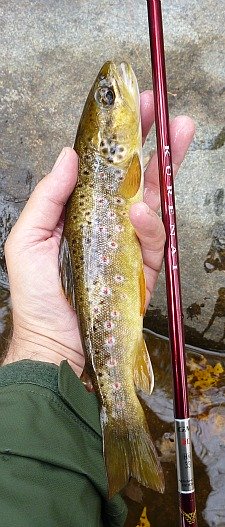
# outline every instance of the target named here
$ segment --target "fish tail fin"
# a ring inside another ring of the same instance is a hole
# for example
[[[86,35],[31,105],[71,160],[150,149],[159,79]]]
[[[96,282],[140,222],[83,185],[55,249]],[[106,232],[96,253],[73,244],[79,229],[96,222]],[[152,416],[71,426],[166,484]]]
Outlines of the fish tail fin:
[[[124,419],[120,430],[118,430],[118,422],[116,429],[114,424],[110,419],[106,420],[105,417],[101,419],[102,424],[104,451],[104,455],[108,479],[109,498],[123,489],[129,481],[130,477],[134,478],[145,487],[149,488],[162,493],[164,492],[164,478],[163,473],[154,444],[150,436],[146,421],[139,424],[135,422],[135,428],[128,428],[124,430]],[[124,431],[121,431],[122,427]]]

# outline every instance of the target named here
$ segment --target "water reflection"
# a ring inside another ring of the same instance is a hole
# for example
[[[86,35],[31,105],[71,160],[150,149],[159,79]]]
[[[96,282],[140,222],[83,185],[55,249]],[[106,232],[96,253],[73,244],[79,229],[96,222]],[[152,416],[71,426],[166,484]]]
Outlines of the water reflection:
[[[192,421],[192,434],[196,491],[197,499],[198,521],[199,527],[220,527],[225,526],[225,503],[224,499],[225,477],[225,354],[218,354],[203,352],[187,347],[187,367],[190,401],[190,410]],[[143,490],[143,504],[147,507],[148,517],[151,527],[172,527],[179,525],[178,514],[176,473],[175,466],[175,454],[173,424],[173,413],[172,384],[169,345],[167,340],[159,337],[148,331],[146,337],[148,348],[151,355],[155,377],[155,388],[153,394],[145,399],[149,409],[147,410],[149,425],[156,444],[165,474],[166,484],[166,491],[163,496],[148,490]],[[132,527],[136,525],[136,510],[140,511],[139,506],[131,504],[129,498],[128,501],[130,509],[126,527]]]

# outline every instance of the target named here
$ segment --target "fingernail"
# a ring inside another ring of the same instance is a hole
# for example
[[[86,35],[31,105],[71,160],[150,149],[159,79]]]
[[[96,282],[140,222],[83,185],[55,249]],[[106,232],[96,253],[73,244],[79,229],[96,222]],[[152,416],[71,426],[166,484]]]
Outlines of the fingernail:
[[[66,155],[66,149],[63,149],[59,155],[52,169],[52,171],[56,169],[58,167],[62,160]]]

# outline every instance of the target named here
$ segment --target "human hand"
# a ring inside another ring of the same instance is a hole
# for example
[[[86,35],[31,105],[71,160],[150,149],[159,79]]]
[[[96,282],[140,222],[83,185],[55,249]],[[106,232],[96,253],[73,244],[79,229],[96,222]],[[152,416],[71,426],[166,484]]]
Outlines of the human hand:
[[[58,364],[65,358],[77,375],[81,375],[84,365],[84,358],[77,320],[76,313],[68,303],[63,293],[58,268],[58,255],[63,226],[63,215],[64,207],[76,183],[78,166],[78,157],[72,148],[64,148],[50,173],[39,182],[9,236],[5,248],[6,259],[9,276],[13,313],[13,335],[4,364],[24,359],[38,360]],[[162,264],[165,236],[163,224],[156,212],[160,203],[160,198],[156,155],[154,155],[145,171],[145,185],[144,202],[132,206],[130,217],[141,243],[146,277],[147,291],[146,309]],[[171,124],[171,136],[174,170],[176,174],[194,135],[194,123],[189,117],[177,117]],[[143,137],[144,141],[154,120],[153,95],[148,91],[141,95],[141,106]]]

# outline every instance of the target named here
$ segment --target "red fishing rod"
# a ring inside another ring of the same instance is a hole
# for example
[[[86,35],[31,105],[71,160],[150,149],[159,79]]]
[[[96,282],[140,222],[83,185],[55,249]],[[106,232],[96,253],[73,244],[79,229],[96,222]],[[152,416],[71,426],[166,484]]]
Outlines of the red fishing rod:
[[[177,231],[176,222],[175,199],[173,180],[173,171],[169,127],[169,118],[164,47],[162,13],[160,0],[147,0],[149,24],[154,99],[159,175],[161,199],[162,216],[166,234],[166,241],[164,258],[165,264],[169,335],[172,361],[174,392],[174,409],[177,467],[178,488],[180,512],[180,527],[197,527],[197,523],[192,453],[186,369],[185,346],[181,294]]]

